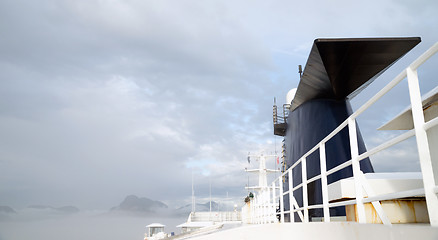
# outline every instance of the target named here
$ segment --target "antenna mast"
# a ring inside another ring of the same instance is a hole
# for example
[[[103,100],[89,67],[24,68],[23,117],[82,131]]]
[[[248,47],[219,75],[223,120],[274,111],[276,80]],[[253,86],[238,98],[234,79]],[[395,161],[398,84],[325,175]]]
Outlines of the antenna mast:
[[[192,211],[194,214],[195,210],[195,202],[194,187],[194,175],[192,170]]]
[[[302,74],[302,65],[298,65],[298,67],[300,78],[301,80]]]

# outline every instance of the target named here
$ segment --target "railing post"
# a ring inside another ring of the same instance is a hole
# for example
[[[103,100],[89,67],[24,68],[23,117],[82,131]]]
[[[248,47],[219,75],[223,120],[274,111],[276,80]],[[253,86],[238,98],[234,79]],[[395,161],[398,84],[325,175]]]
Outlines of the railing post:
[[[275,223],[276,221],[276,190],[275,179],[272,183],[272,208],[273,208],[271,213],[272,213],[271,219],[272,217],[272,222]]]
[[[258,224],[258,214],[257,209],[258,211],[257,206],[257,196],[254,196],[254,223],[257,224]]]
[[[262,224],[263,222],[263,203],[262,198],[260,195],[258,198],[259,214],[259,224]]]
[[[320,158],[321,178],[322,198],[323,206],[323,210],[324,222],[330,222],[330,214],[328,204],[329,203],[328,198],[328,190],[327,177],[326,170],[327,172],[326,165],[326,156],[325,143],[321,143],[319,148],[320,154]]]
[[[253,197],[251,201],[251,212],[250,210],[251,216],[250,215],[251,220],[251,223],[254,224],[255,222],[255,198]]]
[[[284,201],[283,196],[284,198],[283,193],[283,180],[281,179],[279,180],[280,194],[279,196],[280,200],[280,222],[283,223],[284,223]]]
[[[264,223],[269,223],[270,217],[269,219],[270,211],[270,189],[271,188],[267,187],[265,195],[266,199],[264,201],[265,217],[264,215],[265,220]]]
[[[362,173],[360,169],[360,164],[358,160],[359,151],[358,150],[358,146],[356,126],[356,121],[352,118],[348,118],[348,125],[350,142],[350,146],[352,162],[352,167],[355,185],[356,202],[358,219],[358,223],[366,223],[366,219],[365,210],[363,202],[363,189],[360,176]]]
[[[292,198],[294,197],[293,194],[293,190],[292,192],[293,186],[292,170],[291,167],[288,171],[288,175],[289,199],[290,221],[291,222],[295,222],[294,220],[294,216]]]
[[[261,204],[261,213],[262,219],[261,217],[262,224],[265,224],[266,222],[266,209],[265,205],[266,197],[266,189],[264,189],[263,191],[262,189],[261,195],[262,199]]]
[[[431,159],[427,134],[424,128],[424,117],[420,91],[419,87],[417,71],[408,67],[406,70],[411,104],[412,108],[412,113],[415,131],[417,146],[419,154],[420,165],[422,173],[425,192],[425,197],[431,226],[438,227],[438,198],[434,191],[435,186],[436,186]]]
[[[255,223],[258,224],[259,224],[259,202],[258,197],[254,197],[255,201],[255,214],[256,212],[255,217]]]
[[[306,158],[302,158],[301,160],[302,172],[302,188],[303,194],[302,192],[303,199],[304,217],[304,222],[309,222],[308,200],[307,181],[307,171],[306,162]]]
[[[262,214],[261,203],[261,199],[259,195],[259,193],[257,199],[258,205],[257,203],[258,209],[258,224],[261,224],[262,222]]]

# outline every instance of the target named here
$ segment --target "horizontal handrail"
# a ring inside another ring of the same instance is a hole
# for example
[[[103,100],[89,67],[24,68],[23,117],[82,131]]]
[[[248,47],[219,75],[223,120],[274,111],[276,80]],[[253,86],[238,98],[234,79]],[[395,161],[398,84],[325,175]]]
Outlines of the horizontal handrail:
[[[303,184],[301,183],[299,184],[295,187],[293,188],[293,192],[294,191],[302,187]]]
[[[350,117],[355,119],[367,109],[376,102],[393,88],[404,79],[405,79],[407,75],[406,70],[404,70],[398,75],[390,82],[376,94],[372,97],[356,111],[350,116]]]
[[[386,149],[409,138],[415,135],[415,129],[411,129],[413,130],[409,130],[409,131],[399,135],[396,137],[378,146],[358,156],[359,161],[360,160],[362,160],[376,153]]]
[[[404,198],[409,197],[419,196],[423,195],[423,197],[425,192],[423,187],[418,189],[416,189],[398,192],[386,194],[379,195],[366,198],[362,201],[365,203],[377,201],[383,201],[387,200]]]
[[[431,57],[436,53],[438,52],[438,42],[437,42],[429,49],[425,52],[412,63],[409,67],[414,70],[415,70],[421,65],[424,63]]]
[[[307,179],[307,184],[308,184],[317,180],[321,178],[321,175],[318,175],[314,177],[308,180]]]
[[[356,200],[345,200],[347,201],[342,201],[333,203],[329,203],[329,207],[336,207],[343,206],[352,205],[356,204]]]
[[[436,118],[435,118],[429,121],[424,124],[424,129],[427,130],[433,127],[438,125],[438,117]]]
[[[338,166],[331,169],[326,172],[326,174],[327,176],[342,169],[347,167],[351,165],[352,164],[352,160],[349,160],[339,165]]]
[[[303,158],[301,158],[295,162],[289,169],[294,169],[300,162],[301,164],[301,162]]]

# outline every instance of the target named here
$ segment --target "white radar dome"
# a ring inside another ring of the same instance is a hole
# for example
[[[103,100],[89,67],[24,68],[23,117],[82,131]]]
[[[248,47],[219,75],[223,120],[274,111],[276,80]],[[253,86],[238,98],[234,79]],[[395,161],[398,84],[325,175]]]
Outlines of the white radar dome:
[[[287,93],[286,98],[286,103],[288,104],[292,104],[292,100],[293,100],[297,90],[297,88],[294,88],[292,89]]]

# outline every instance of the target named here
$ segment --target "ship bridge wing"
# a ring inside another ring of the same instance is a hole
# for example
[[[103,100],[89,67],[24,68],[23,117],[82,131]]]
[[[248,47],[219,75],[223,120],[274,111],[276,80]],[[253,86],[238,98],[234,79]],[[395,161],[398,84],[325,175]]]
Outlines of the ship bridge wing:
[[[313,45],[297,90],[290,109],[292,111],[299,106],[309,100],[323,98],[341,100],[348,98],[352,98],[356,95],[382,73],[421,41],[420,37],[410,37],[406,38],[358,38],[328,39],[316,39]]]

